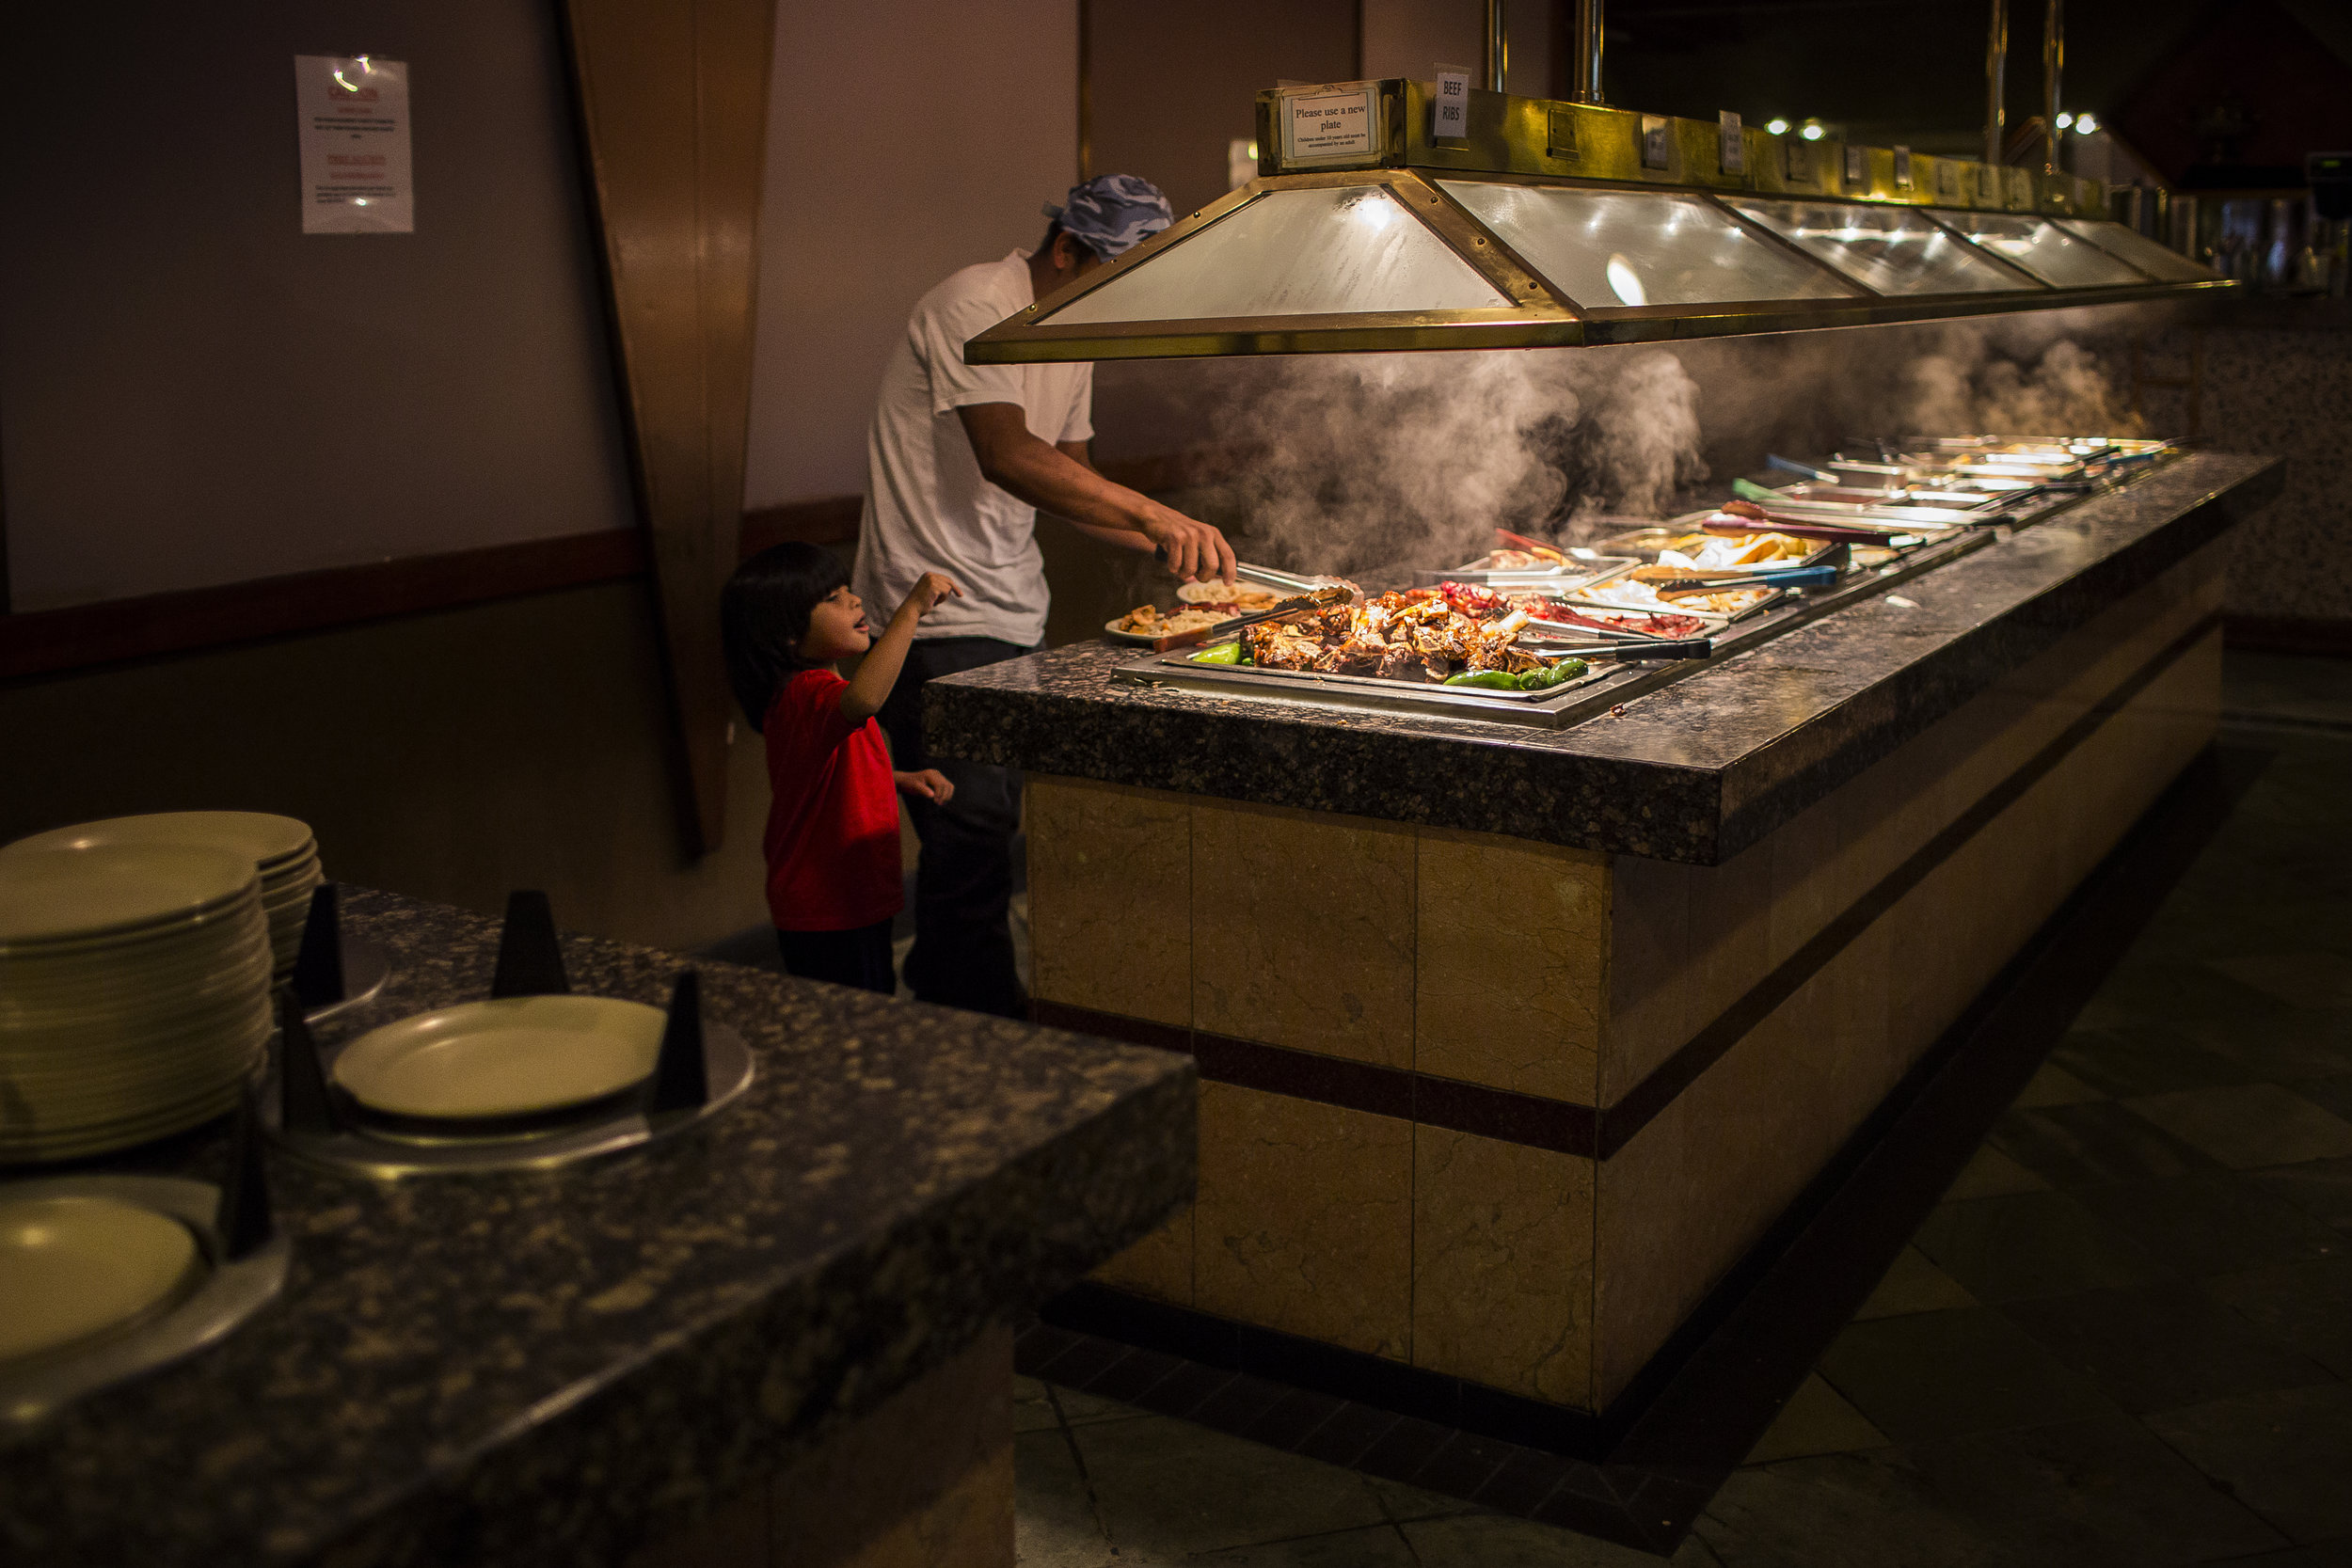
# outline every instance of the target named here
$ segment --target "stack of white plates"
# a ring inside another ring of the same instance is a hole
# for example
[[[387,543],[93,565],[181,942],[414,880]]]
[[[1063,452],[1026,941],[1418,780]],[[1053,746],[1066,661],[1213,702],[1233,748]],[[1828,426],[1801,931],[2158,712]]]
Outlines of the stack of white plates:
[[[39,833],[6,847],[8,851],[121,845],[174,844],[215,847],[246,857],[260,873],[262,903],[269,924],[274,968],[279,981],[290,975],[298,953],[312,890],[323,881],[320,855],[310,829],[298,819],[272,814],[228,811],[197,811],[153,814],[105,819]]]
[[[79,848],[12,849],[0,856],[0,1162],[48,1161],[104,1152],[177,1132],[230,1109],[264,1049],[272,1026],[270,935],[252,861],[224,850],[179,845],[120,843]]]

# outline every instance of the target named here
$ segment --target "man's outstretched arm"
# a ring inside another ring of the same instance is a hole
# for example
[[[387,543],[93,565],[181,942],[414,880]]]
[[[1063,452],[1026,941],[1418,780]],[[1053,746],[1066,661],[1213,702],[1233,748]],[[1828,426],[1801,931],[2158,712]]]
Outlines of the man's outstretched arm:
[[[1163,551],[1170,571],[1188,581],[1215,577],[1233,580],[1234,554],[1220,531],[1102,476],[1079,456],[1041,438],[1027,429],[1024,409],[1010,403],[963,405],[957,409],[983,476],[1026,503],[1063,517],[1100,536],[1105,531],[1136,534]]]

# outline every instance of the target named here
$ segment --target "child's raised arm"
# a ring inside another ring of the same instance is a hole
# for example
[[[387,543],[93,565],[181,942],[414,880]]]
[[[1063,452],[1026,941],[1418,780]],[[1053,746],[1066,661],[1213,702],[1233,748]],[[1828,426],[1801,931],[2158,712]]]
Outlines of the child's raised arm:
[[[961,590],[944,575],[929,571],[921,577],[866,655],[840,698],[841,712],[851,723],[861,722],[878,713],[898,678],[918,621],[947,596],[961,596]]]

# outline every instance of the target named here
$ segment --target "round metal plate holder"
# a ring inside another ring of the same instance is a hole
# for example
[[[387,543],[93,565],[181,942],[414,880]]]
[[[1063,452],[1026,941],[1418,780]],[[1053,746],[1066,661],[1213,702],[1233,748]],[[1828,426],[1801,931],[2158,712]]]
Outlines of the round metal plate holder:
[[[180,1220],[195,1233],[206,1269],[197,1285],[171,1304],[83,1346],[29,1361],[18,1369],[0,1369],[0,1430],[34,1422],[85,1393],[149,1372],[217,1342],[280,1291],[293,1248],[282,1227],[264,1243],[243,1259],[226,1262],[224,1243],[214,1226],[220,1190],[209,1183],[176,1178],[89,1175],[7,1182],[0,1191],[10,1198],[102,1197],[139,1205]]]
[[[375,998],[386,984],[391,972],[389,955],[381,945],[365,937],[344,932],[340,938],[345,993],[343,998],[305,1013],[305,1022],[315,1026]]]
[[[716,1113],[749,1085],[755,1074],[753,1056],[741,1036],[727,1026],[705,1022],[703,1035],[708,1098],[700,1107],[651,1114],[632,1104],[594,1121],[526,1135],[426,1137],[362,1127],[341,1132],[288,1134],[283,1128],[274,1068],[262,1096],[262,1120],[273,1141],[307,1163],[382,1180],[426,1175],[554,1169],[676,1136]],[[331,1053],[321,1064],[331,1074]]]

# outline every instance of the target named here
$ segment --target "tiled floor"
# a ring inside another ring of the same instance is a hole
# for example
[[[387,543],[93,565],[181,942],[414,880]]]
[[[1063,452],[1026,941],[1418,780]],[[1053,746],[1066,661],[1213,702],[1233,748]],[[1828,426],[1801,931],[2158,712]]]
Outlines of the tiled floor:
[[[2352,1564],[2352,663],[2232,656],[2230,751],[2254,783],[1858,1312],[1822,1354],[1742,1465],[1717,1489],[1672,1561],[1735,1568],[1975,1564]],[[1026,1568],[1139,1568],[1161,1564],[1638,1564],[1661,1558],[1097,1397],[1024,1378],[1018,1406],[1019,1553]]]

